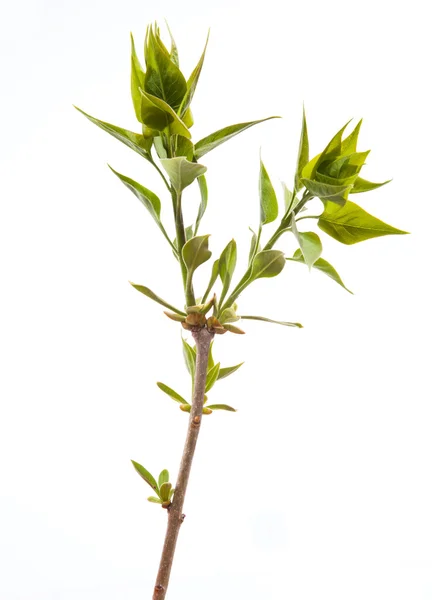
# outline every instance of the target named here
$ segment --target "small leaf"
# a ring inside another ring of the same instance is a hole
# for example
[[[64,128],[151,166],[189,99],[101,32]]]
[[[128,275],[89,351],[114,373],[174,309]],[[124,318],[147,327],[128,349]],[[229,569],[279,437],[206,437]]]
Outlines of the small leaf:
[[[314,268],[322,272],[335,281],[347,291],[352,294],[353,292],[348,289],[344,284],[339,275],[332,265],[327,261],[321,258],[314,262],[313,267]],[[295,251],[295,252],[292,258],[285,259],[288,260],[304,264],[306,264],[303,257],[302,253],[300,249]]]
[[[200,192],[201,200],[198,211],[198,214],[196,219],[194,232],[197,233],[201,220],[205,213],[207,207],[208,201],[208,191],[206,179],[204,175],[197,176],[197,180]]]
[[[208,408],[212,410],[223,410],[232,412],[236,412],[237,410],[230,406],[225,404],[214,404],[207,407]]]
[[[141,109],[141,96],[140,89],[144,89],[144,83],[145,73],[137,56],[135,46],[133,35],[131,34],[131,94],[136,117],[140,123],[142,122]]]
[[[135,181],[121,174],[108,165],[111,170],[122,182],[140,201],[144,205],[158,225],[159,226],[161,225],[160,218],[161,206],[161,202],[157,195],[152,192],[151,191]]]
[[[266,169],[261,159],[260,160],[259,190],[260,204],[260,221],[261,225],[267,224],[272,222],[278,217],[278,204],[276,194]]]
[[[261,248],[259,242],[257,247],[257,242],[258,238],[256,233],[249,227],[249,229],[252,233],[252,235],[249,254],[248,263],[250,264],[254,257],[256,253],[256,252],[260,252]]]
[[[349,194],[353,187],[353,185],[331,185],[303,178],[302,181],[307,189],[315,196],[323,200],[329,200],[338,204],[344,204]]]
[[[162,500],[159,498],[152,496],[151,496],[146,499],[150,502],[153,503],[155,503],[162,504]]]
[[[318,226],[326,233],[338,241],[345,244],[349,245],[369,239],[386,235],[397,234],[406,234],[407,232],[397,229],[387,224],[366,212],[361,207],[348,200],[344,206],[338,206],[332,203],[325,203],[325,209],[318,221]]]
[[[236,266],[237,256],[237,248],[235,240],[232,239],[222,252],[219,261],[219,275],[221,279],[223,287],[220,299],[221,306],[231,283],[233,274]]]
[[[144,286],[130,282],[129,282],[135,289],[154,301],[163,306],[178,314],[186,317],[186,313],[185,313],[173,306],[169,304],[153,292],[148,288]]]
[[[167,502],[168,501],[170,497],[170,493],[172,486],[173,485],[169,482],[164,482],[160,487],[159,491],[160,497],[163,502]]]
[[[222,324],[235,322],[239,320],[241,318],[236,314],[236,310],[232,307],[227,307],[229,308],[224,309],[220,315],[219,320]]]
[[[172,399],[177,402],[183,404],[188,402],[180,395],[171,388],[165,384],[161,382],[157,382],[157,386],[166,394]]]
[[[191,184],[197,177],[204,174],[207,169],[208,168],[200,164],[191,162],[183,157],[175,157],[177,158],[165,159],[161,159],[160,162],[167,173],[174,188],[178,194],[185,188]]]
[[[131,461],[134,467],[137,472],[146,482],[151,488],[157,492],[158,492],[158,486],[155,479],[154,478],[143,466],[133,460]]]
[[[205,44],[204,49],[200,58],[196,66],[190,76],[187,82],[187,90],[184,96],[179,110],[179,114],[183,116],[188,109],[192,101],[198,82],[204,61],[206,51],[210,32],[208,32],[207,38]]]
[[[310,269],[318,258],[319,258],[322,252],[322,245],[319,236],[314,232],[298,232],[295,219],[293,218],[291,222],[292,231],[297,240],[306,263]]]
[[[197,267],[209,260],[212,254],[208,247],[208,241],[209,235],[205,235],[203,236],[196,236],[189,240],[184,246],[182,252],[183,259],[188,271],[188,276],[191,277]]]
[[[275,116],[255,121],[236,124],[221,129],[200,140],[195,146],[195,157],[198,159],[221,144],[229,140],[240,133],[255,125],[271,119],[280,118]]]
[[[300,140],[296,171],[295,180],[295,190],[298,191],[303,187],[301,180],[302,176],[302,172],[304,168],[309,162],[309,146],[307,126],[306,119],[305,110],[303,106],[303,113],[302,128]]]
[[[207,368],[207,372],[215,365],[213,355],[212,353],[214,340],[210,344],[209,350],[209,354]],[[204,400],[204,404],[206,401],[206,397]]]
[[[75,106],[74,107],[89,120],[103,130],[142,156],[147,159],[149,158],[149,153],[152,143],[152,138],[145,138],[144,136],[119,127],[106,122],[101,121],[91,116]]]
[[[239,364],[231,367],[228,367],[220,368],[218,376],[218,380],[222,379],[229,376],[230,375],[239,369],[244,363],[245,362],[243,362]]]
[[[290,191],[284,182],[282,182],[284,197],[285,212],[284,219],[286,219],[292,212],[298,203],[299,201],[297,197]]]
[[[179,66],[179,58],[177,46],[169,26],[167,22],[165,21],[170,36],[171,42],[170,59],[178,68]]]
[[[345,130],[351,121],[350,119],[335,135],[328,144],[322,153],[320,154],[314,169],[312,173],[314,175],[316,171],[324,161],[329,161],[334,158],[341,155],[342,149],[342,137]]]
[[[230,332],[237,334],[245,334],[245,332],[241,329],[237,327],[230,323],[224,323],[223,325],[224,329]]]
[[[362,123],[362,118],[356,126],[350,135],[347,136],[343,141],[341,145],[341,154],[346,155],[356,152],[357,146],[357,142],[360,130]]]
[[[217,363],[209,370],[207,374],[206,381],[205,392],[208,392],[213,386],[217,380],[218,378],[220,367],[220,363]]]
[[[178,134],[188,138],[192,137],[184,122],[180,118],[170,105],[163,100],[142,90],[141,89],[142,99],[142,121],[150,127],[158,130],[162,130],[169,125],[171,134]]]
[[[169,482],[169,471],[165,469],[163,470],[162,470],[159,476],[158,481],[159,489],[164,483]]]
[[[242,315],[240,318],[243,320],[253,320],[262,321],[270,323],[278,324],[286,326],[291,327],[303,328],[303,326],[299,323],[280,321],[258,316],[246,316]]]
[[[358,176],[350,193],[361,193],[373,190],[385,185],[392,180],[388,180],[381,183],[377,183],[371,182],[361,178]]]
[[[285,260],[283,252],[276,250],[263,250],[256,255],[252,264],[251,280],[253,280],[264,277],[273,277],[278,275],[283,269],[285,265]]]
[[[202,301],[205,302],[218,276],[219,270],[219,259],[216,259],[214,263],[213,262],[212,270],[208,286],[203,296]]]
[[[181,315],[173,313],[171,313],[167,311],[163,311],[166,316],[172,320],[178,322],[183,322],[185,321],[185,317]]]
[[[192,381],[194,380],[196,364],[196,354],[193,349],[186,341],[183,337],[182,339],[183,347],[183,354],[185,361],[186,366],[189,373],[191,375]],[[188,404],[186,401],[184,405]]]

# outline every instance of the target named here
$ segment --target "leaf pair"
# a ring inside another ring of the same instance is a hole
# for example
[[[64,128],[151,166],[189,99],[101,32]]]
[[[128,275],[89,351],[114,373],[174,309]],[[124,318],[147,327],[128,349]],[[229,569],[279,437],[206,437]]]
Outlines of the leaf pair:
[[[132,464],[137,472],[141,477],[153,490],[157,495],[157,497],[153,496],[148,497],[148,501],[155,503],[161,504],[163,508],[167,508],[171,503],[172,497],[175,491],[172,487],[172,485],[169,481],[169,473],[166,469],[161,472],[157,482],[150,472],[145,469],[142,465],[132,460]]]

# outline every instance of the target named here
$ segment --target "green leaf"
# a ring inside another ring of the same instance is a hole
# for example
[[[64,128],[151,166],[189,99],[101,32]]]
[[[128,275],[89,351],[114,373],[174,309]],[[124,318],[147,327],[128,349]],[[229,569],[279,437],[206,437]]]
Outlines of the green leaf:
[[[220,363],[217,363],[209,370],[207,374],[206,381],[205,392],[208,392],[213,386],[217,380],[218,378],[220,367]]]
[[[158,296],[148,288],[144,286],[129,282],[134,288],[146,296],[159,304],[180,315],[185,316],[187,315],[184,312],[171,305]]]
[[[407,232],[397,229],[387,224],[366,212],[361,207],[348,200],[344,206],[338,206],[335,204],[325,202],[325,209],[318,221],[318,226],[326,233],[338,241],[345,244],[349,245],[369,239],[386,235],[399,234],[406,234]]]
[[[158,486],[155,479],[154,478],[142,465],[132,460],[133,461],[131,461],[134,467],[137,472],[152,489],[158,492]]]
[[[164,47],[157,32],[151,26],[147,32],[145,48],[145,56],[147,71],[145,77],[144,88],[146,92],[166,102],[175,111],[178,109],[187,90],[187,86],[186,81],[183,75]]]
[[[170,491],[169,496],[169,500],[171,500],[175,492],[175,490],[173,487]]]
[[[252,264],[251,278],[249,279],[253,280],[264,277],[273,277],[278,275],[283,269],[285,265],[285,260],[283,252],[276,250],[263,250],[256,255]]]
[[[196,236],[189,240],[183,247],[182,252],[183,259],[188,271],[188,277],[191,278],[196,268],[210,259],[212,253],[208,250],[208,241],[209,235],[205,235],[203,236]]]
[[[188,402],[180,395],[171,388],[165,384],[161,382],[157,382],[157,386],[166,394],[172,399],[177,402],[181,404],[184,404]]]
[[[316,171],[324,161],[329,161],[341,155],[342,149],[342,137],[345,130],[348,125],[351,121],[350,119],[335,135],[330,141],[324,150],[319,156],[314,171],[311,173],[314,175]]]
[[[141,109],[141,94],[140,89],[144,89],[144,84],[145,72],[137,56],[135,46],[133,35],[131,34],[131,94],[136,117],[140,123],[142,122]]]
[[[165,469],[163,470],[162,470],[159,476],[158,481],[159,489],[164,483],[169,482],[169,471]]]
[[[313,268],[318,270],[322,272],[335,281],[347,291],[352,294],[353,292],[346,287],[341,279],[339,275],[332,265],[327,261],[322,258],[320,258],[313,263]],[[299,263],[306,264],[303,257],[302,253],[300,249],[295,251],[295,252],[292,258],[285,258],[288,260]]]
[[[173,156],[178,157],[184,156],[187,160],[192,161],[194,152],[194,146],[191,140],[181,135],[174,136],[174,146],[175,150]]]
[[[175,157],[177,158],[165,159],[161,159],[160,162],[167,173],[174,188],[179,195],[182,190],[188,186],[198,177],[204,174],[207,169],[206,167],[200,164],[191,162],[183,157]]]
[[[319,258],[322,252],[322,245],[319,236],[314,232],[299,232],[294,217],[291,221],[291,225],[292,231],[297,240],[306,263],[310,269],[318,258]]]
[[[212,270],[208,286],[202,298],[202,302],[205,302],[218,276],[219,270],[219,259],[216,259],[214,263],[213,262]]]
[[[135,181],[121,174],[108,165],[111,170],[134,195],[136,196],[149,212],[153,219],[154,219],[160,228],[161,225],[160,217],[161,207],[161,202],[157,195],[152,192],[151,191]]]
[[[303,186],[301,180],[302,176],[302,172],[304,168],[309,162],[309,146],[307,126],[306,119],[305,110],[303,106],[303,113],[302,128],[300,140],[296,171],[295,178],[295,190],[299,191]]]
[[[356,126],[350,135],[347,136],[343,141],[341,145],[341,154],[346,155],[356,152],[357,148],[357,143],[360,130],[362,123],[362,118]]]
[[[284,200],[285,212],[284,219],[286,220],[292,212],[297,205],[299,200],[288,188],[283,181],[282,184],[284,195]]]
[[[239,369],[239,368],[245,363],[243,362],[239,364],[234,366],[228,367],[220,368],[218,375],[218,380],[222,379],[229,376],[230,375]]]
[[[221,144],[229,140],[240,133],[255,125],[271,119],[278,118],[274,116],[268,118],[255,121],[236,124],[221,129],[200,140],[195,146],[195,157],[198,159]]]
[[[236,412],[236,409],[228,405],[224,404],[213,404],[206,407],[212,410],[223,410],[232,412]]]
[[[162,504],[162,500],[159,498],[152,496],[151,496],[146,499],[150,502],[153,503],[155,503]]]
[[[256,253],[260,251],[261,247],[259,243],[257,248],[257,239],[258,241],[257,235],[249,226],[249,229],[252,233],[248,262],[250,264],[254,257]]]
[[[209,350],[209,354],[207,368],[207,372],[215,365],[213,355],[212,353],[214,340],[210,344]]]
[[[288,322],[270,319],[268,318],[256,316],[246,316],[242,315],[240,318],[244,320],[254,320],[266,322],[271,323],[278,324],[290,327],[304,328],[303,327],[300,323]]]
[[[152,128],[160,131],[169,126],[171,135],[176,134],[181,135],[187,138],[192,137],[184,122],[180,118],[167,102],[140,89],[142,96],[142,122]]]
[[[170,493],[172,486],[173,485],[169,482],[164,482],[160,487],[159,491],[160,497],[163,502],[167,502],[168,501],[170,497]]]
[[[204,175],[197,176],[197,181],[199,186],[201,201],[199,206],[197,218],[196,219],[194,232],[197,233],[201,220],[205,213],[207,207],[208,201],[208,191],[206,179]]]
[[[170,37],[171,41],[171,43],[170,58],[174,64],[178,67],[179,67],[179,58],[177,46],[169,26],[167,22],[165,21]]]
[[[234,307],[229,307],[225,309],[224,309],[220,315],[218,319],[222,325],[223,324],[237,322],[240,318],[236,313],[236,311]]]
[[[352,194],[356,193],[360,193],[364,192],[371,191],[385,185],[392,180],[388,180],[381,183],[377,183],[371,182],[361,178],[362,177],[357,177],[353,187],[350,192]]]
[[[278,204],[276,194],[266,169],[261,159],[260,160],[259,192],[260,202],[260,219],[261,225],[267,224],[272,222],[278,217]]]
[[[140,134],[135,133],[108,123],[99,120],[91,116],[75,106],[73,107],[82,114],[89,120],[103,130],[148,160],[149,156],[149,152],[152,144],[152,138],[147,138]]]
[[[315,181],[309,179],[303,178],[302,181],[307,189],[315,196],[323,200],[329,200],[338,204],[343,204],[345,203],[349,193],[353,187],[352,185],[332,185]]]
[[[183,117],[184,114],[188,109],[192,101],[198,82],[201,72],[204,61],[206,51],[210,32],[208,32],[207,38],[205,44],[204,49],[200,58],[196,66],[192,72],[187,82],[187,90],[182,101],[179,111],[179,114]]]
[[[227,245],[223,251],[219,260],[219,273],[223,286],[220,301],[221,306],[230,286],[236,265],[237,257],[237,248],[235,240],[233,238]]]
[[[191,375],[192,381],[194,380],[196,364],[196,354],[191,346],[188,344],[184,338],[182,338],[183,348],[183,353],[187,369],[190,375]],[[186,401],[185,404],[189,404]]]

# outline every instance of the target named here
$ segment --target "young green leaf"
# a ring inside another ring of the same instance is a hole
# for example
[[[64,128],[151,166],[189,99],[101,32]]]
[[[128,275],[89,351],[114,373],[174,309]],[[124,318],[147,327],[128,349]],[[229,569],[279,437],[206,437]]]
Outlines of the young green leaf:
[[[219,320],[221,324],[232,323],[237,321],[241,318],[236,314],[236,311],[234,307],[229,307],[225,309],[224,309],[220,315],[218,320]]]
[[[166,394],[172,399],[177,402],[181,404],[184,404],[188,402],[180,395],[171,388],[165,384],[161,382],[157,382],[157,386]]]
[[[230,375],[239,369],[244,363],[245,362],[243,362],[239,364],[231,367],[228,367],[220,368],[218,375],[218,380],[222,379],[229,376]]]
[[[171,500],[175,492],[175,490],[173,487],[170,491],[169,496],[169,500]]]
[[[186,366],[188,371],[191,376],[193,382],[194,378],[196,365],[196,354],[193,349],[186,341],[183,337],[182,339],[183,347],[183,354]],[[184,405],[188,404],[186,401]]]
[[[343,282],[339,275],[332,265],[327,261],[321,258],[320,258],[313,263],[313,268],[318,270],[322,272],[335,281],[347,291],[352,294],[353,292],[346,287]],[[306,264],[300,249],[295,251],[295,252],[292,258],[285,258],[288,260],[295,262]]]
[[[171,488],[172,488],[172,484],[169,482],[164,482],[160,487],[159,491],[160,497],[163,502],[167,502],[169,500]]]
[[[236,412],[237,410],[230,406],[225,404],[212,404],[214,405],[210,405],[206,408],[208,408],[212,410],[223,410],[232,412]]]
[[[155,503],[162,504],[162,500],[160,498],[152,496],[151,496],[146,499],[150,502],[153,503]]]
[[[165,469],[163,470],[162,470],[159,476],[158,481],[159,489],[164,483],[169,482],[169,471]]]
[[[197,180],[200,192],[201,200],[198,211],[198,214],[196,219],[194,231],[194,235],[196,235],[202,218],[204,215],[207,207],[208,199],[208,191],[206,179],[204,175],[197,176]]]
[[[183,259],[188,271],[188,277],[191,278],[196,268],[210,259],[212,253],[208,248],[208,241],[209,235],[205,235],[203,236],[196,236],[189,240],[184,246],[182,252]]]
[[[163,100],[140,89],[142,96],[142,122],[154,129],[162,130],[169,126],[171,134],[178,134],[188,138],[192,137],[184,122],[180,118],[170,105]]]
[[[176,158],[166,159],[161,159],[160,162],[167,173],[172,184],[177,193],[180,194],[182,190],[188,186],[197,178],[205,173],[208,168],[200,164],[188,161],[185,157],[177,157]]]
[[[264,277],[273,277],[278,275],[283,269],[285,265],[285,260],[283,252],[276,250],[263,250],[256,255],[252,264],[251,276],[250,279],[253,280]]]
[[[322,252],[322,245],[319,236],[314,232],[299,232],[294,217],[291,221],[291,228],[293,233],[297,240],[306,263],[310,269],[318,258],[319,258]]]
[[[259,193],[260,201],[260,221],[261,225],[267,224],[272,222],[278,217],[278,204],[276,194],[266,169],[260,157]]]
[[[236,124],[221,129],[200,140],[195,146],[195,156],[197,160],[207,153],[223,143],[249,128],[255,125],[271,119],[278,118],[274,116],[268,118],[255,121]]]
[[[237,248],[235,240],[233,238],[227,245],[220,256],[219,263],[219,274],[223,286],[220,299],[220,304],[221,306],[230,286],[233,274],[236,266],[237,256]]]
[[[161,202],[158,196],[137,182],[121,174],[108,165],[111,170],[140,201],[149,212],[153,219],[154,219],[160,228],[161,225],[160,217],[161,207]]]
[[[148,160],[152,142],[152,137],[147,138],[141,135],[119,127],[106,122],[101,121],[91,116],[75,106],[73,107],[82,114],[89,120],[103,130]]]
[[[170,36],[171,42],[170,58],[174,64],[178,67],[179,67],[179,60],[178,49],[175,41],[170,28],[166,20],[165,22]]]
[[[161,305],[178,314],[186,317],[186,313],[182,311],[171,305],[158,296],[148,288],[144,286],[130,282],[129,282],[135,289],[154,301]]]
[[[194,146],[191,140],[181,135],[176,135],[172,137],[174,149],[173,156],[178,157],[184,156],[187,160],[192,161],[194,153]]]
[[[318,221],[318,226],[326,233],[338,241],[345,244],[349,245],[373,238],[387,235],[398,234],[406,234],[407,232],[397,229],[387,224],[366,212],[361,207],[348,200],[344,206],[338,206],[335,204],[325,202],[325,209]]]
[[[218,276],[219,270],[219,259],[216,259],[213,264],[210,278],[209,283],[204,294],[202,298],[202,302],[204,303],[206,301],[208,296],[212,289],[214,284],[215,283]]]
[[[240,318],[244,320],[254,320],[266,322],[271,323],[278,324],[286,326],[291,327],[303,328],[303,326],[299,323],[280,321],[258,316],[245,316],[243,314]]]
[[[131,461],[134,467],[137,472],[144,480],[150,487],[158,493],[158,486],[155,479],[154,478],[142,465],[132,460],[133,461]]]
[[[245,331],[244,331],[231,323],[224,323],[223,326],[223,328],[227,331],[237,334],[245,334]]]
[[[204,49],[200,58],[196,66],[192,72],[187,82],[187,90],[184,96],[179,110],[179,114],[183,117],[184,114],[188,109],[191,103],[196,89],[203,65],[208,42],[210,32],[208,32],[207,38],[205,44]]]
[[[350,193],[361,193],[373,190],[385,185],[392,180],[388,180],[381,183],[377,183],[371,182],[361,178],[358,176]]]
[[[332,185],[304,178],[301,180],[305,186],[314,196],[324,200],[329,200],[335,203],[343,205],[354,185]]]
[[[217,363],[209,370],[207,374],[206,381],[205,392],[208,392],[213,386],[217,380],[218,378],[220,367],[220,363]]]
[[[144,89],[144,83],[145,73],[137,56],[135,46],[133,35],[131,34],[131,94],[136,117],[140,123],[142,122],[141,109],[141,94],[140,89]]]
[[[252,235],[249,254],[248,261],[249,266],[257,252],[261,251],[261,247],[259,243],[257,245],[258,238],[256,233],[249,227],[249,229],[252,233]]]
[[[320,154],[314,169],[313,174],[314,175],[316,171],[324,161],[329,161],[341,155],[342,143],[342,137],[345,130],[348,125],[351,121],[350,119],[335,135],[330,141],[322,153]],[[311,177],[312,179],[315,177]]]
[[[295,177],[295,190],[298,191],[303,187],[301,180],[302,176],[302,172],[304,168],[309,162],[309,146],[307,126],[306,119],[305,110],[303,106],[303,113],[302,128],[299,147],[298,155],[296,172]]]
[[[357,143],[360,130],[362,123],[362,118],[357,124],[352,133],[347,136],[342,142],[341,147],[341,155],[348,155],[352,153],[356,152],[357,147]]]
[[[210,344],[209,350],[209,354],[207,368],[207,372],[209,372],[215,364],[212,351],[213,349],[213,345],[214,341],[213,340]],[[205,399],[204,402],[205,404]]]

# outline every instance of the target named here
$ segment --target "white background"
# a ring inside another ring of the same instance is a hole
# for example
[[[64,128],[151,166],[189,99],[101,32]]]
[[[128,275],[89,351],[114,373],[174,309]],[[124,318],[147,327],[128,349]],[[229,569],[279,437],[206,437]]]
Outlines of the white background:
[[[211,203],[202,224],[216,257],[232,236],[240,246],[240,265],[249,251],[249,225],[256,227],[258,215],[257,181],[259,149],[278,190],[280,180],[292,181],[300,128],[302,101],[306,105],[312,154],[318,153],[346,120],[365,117],[359,149],[373,148],[363,174],[373,180],[394,179],[387,187],[356,198],[366,210],[412,235],[376,239],[346,248],[324,235],[324,257],[335,265],[354,297],[321,274],[290,263],[279,278],[257,282],[241,299],[240,311],[303,322],[303,331],[245,321],[246,336],[225,335],[216,340],[215,355],[225,366],[246,360],[241,370],[215,387],[211,400],[236,405],[238,413],[216,413],[205,420],[191,480],[169,599],[424,600],[432,599],[432,532],[430,346],[430,159],[429,28],[425,2],[280,2],[269,0],[258,5],[239,1],[199,2],[77,1],[44,1],[5,4],[1,23],[2,90],[0,255],[1,259],[0,600],[136,600],[150,597],[165,528],[166,513],[145,501],[149,490],[130,467],[131,457],[155,472],[167,467],[176,474],[188,417],[154,386],[160,379],[186,395],[189,383],[182,359],[179,327],[164,317],[159,307],[129,287],[128,280],[145,284],[174,303],[181,304],[181,283],[171,252],[145,210],[107,169],[106,162],[162,195],[165,222],[170,223],[169,199],[148,164],[73,111],[72,103],[103,120],[138,131],[129,95],[129,30],[141,48],[146,24],[167,17],[179,45],[181,65],[187,76],[200,55],[209,25],[212,32],[205,65],[193,105],[195,141],[222,126],[276,114],[285,118],[260,125],[206,156]],[[190,222],[197,208],[197,193],[192,189],[184,201]],[[287,236],[278,246],[290,254],[296,247]],[[207,278],[207,264],[197,275],[198,285]]]

